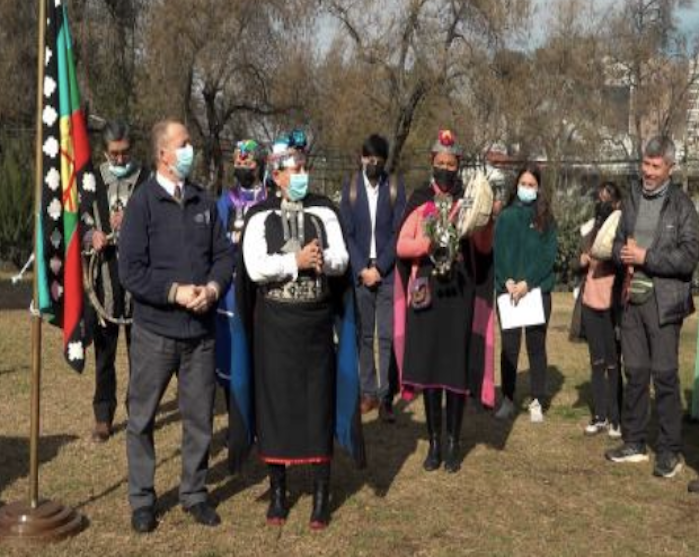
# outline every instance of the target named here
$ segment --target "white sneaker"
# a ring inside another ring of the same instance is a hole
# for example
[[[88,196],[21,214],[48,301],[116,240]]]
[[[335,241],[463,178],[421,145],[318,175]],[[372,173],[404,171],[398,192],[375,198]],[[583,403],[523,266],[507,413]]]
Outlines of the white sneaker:
[[[598,418],[593,418],[584,430],[585,435],[589,436],[593,436],[608,430],[610,426],[607,420],[602,420]]]
[[[543,423],[544,419],[542,407],[538,399],[534,399],[529,405],[530,421],[533,423]]]
[[[619,425],[610,424],[608,430],[608,436],[613,439],[620,439],[622,438],[622,434],[621,429]]]
[[[514,417],[515,413],[515,408],[514,404],[512,400],[505,396],[502,400],[500,407],[494,415],[495,418],[499,420],[508,420]]]

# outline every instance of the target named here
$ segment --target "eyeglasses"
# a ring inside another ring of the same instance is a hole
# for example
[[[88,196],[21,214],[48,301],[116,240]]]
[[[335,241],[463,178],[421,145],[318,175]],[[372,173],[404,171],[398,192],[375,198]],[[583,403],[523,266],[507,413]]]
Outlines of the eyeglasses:
[[[113,159],[122,158],[130,156],[131,149],[129,149],[131,147],[119,150],[108,150],[107,153],[108,157]]]

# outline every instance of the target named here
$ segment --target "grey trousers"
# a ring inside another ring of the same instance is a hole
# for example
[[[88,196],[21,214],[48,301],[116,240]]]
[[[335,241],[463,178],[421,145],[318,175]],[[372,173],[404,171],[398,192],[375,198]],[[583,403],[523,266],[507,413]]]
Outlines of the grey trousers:
[[[129,414],[127,432],[127,445],[129,500],[132,509],[155,505],[156,498],[154,480],[156,460],[154,442],[154,423],[159,404],[173,374],[178,373],[178,401],[183,425],[182,448],[182,468],[179,497],[182,506],[189,507],[207,500],[207,493],[205,484],[213,425],[213,411],[215,392],[214,336],[188,340],[175,340],[155,334],[135,324],[133,328],[130,355],[131,372],[128,392]]]
[[[389,371],[393,341],[393,277],[387,277],[374,290],[361,285],[355,288],[360,330],[360,345],[359,354],[361,390],[362,394],[382,399],[389,393]],[[375,331],[378,338],[378,374],[376,368],[374,347]]]
[[[626,380],[622,418],[622,432],[624,441],[628,443],[646,443],[649,418],[650,396],[649,388],[651,379],[653,381],[659,428],[656,449],[658,453],[666,451],[682,452],[682,407],[678,369],[679,365],[678,358],[681,323],[676,323],[660,326],[656,301],[654,296],[642,305],[628,305],[623,315],[621,327],[621,340]]]

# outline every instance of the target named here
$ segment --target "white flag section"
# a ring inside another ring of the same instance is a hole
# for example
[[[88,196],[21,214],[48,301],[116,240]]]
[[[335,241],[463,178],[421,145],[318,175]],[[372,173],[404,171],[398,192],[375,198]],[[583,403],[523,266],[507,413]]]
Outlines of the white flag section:
[[[509,293],[498,296],[497,301],[500,323],[503,330],[511,329],[543,324],[545,320],[541,289],[535,288],[520,299],[516,306]]]

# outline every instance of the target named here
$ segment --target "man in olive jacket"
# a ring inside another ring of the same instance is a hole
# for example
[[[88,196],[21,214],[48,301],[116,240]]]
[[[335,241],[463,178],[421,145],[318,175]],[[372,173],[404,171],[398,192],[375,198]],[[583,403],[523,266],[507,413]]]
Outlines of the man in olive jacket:
[[[627,383],[622,414],[623,446],[607,451],[606,457],[613,462],[643,462],[649,460],[646,447],[649,401],[649,384],[652,376],[654,388],[659,427],[653,475],[670,479],[682,469],[681,415],[682,411],[678,370],[678,356],[680,332],[683,321],[694,309],[691,293],[691,279],[699,257],[699,218],[693,203],[685,193],[669,180],[675,161],[675,148],[671,138],[656,136],[645,147],[642,165],[642,184],[633,185],[614,243],[613,256],[618,265],[624,266],[626,274],[624,297],[626,302],[621,325],[621,341]]]

